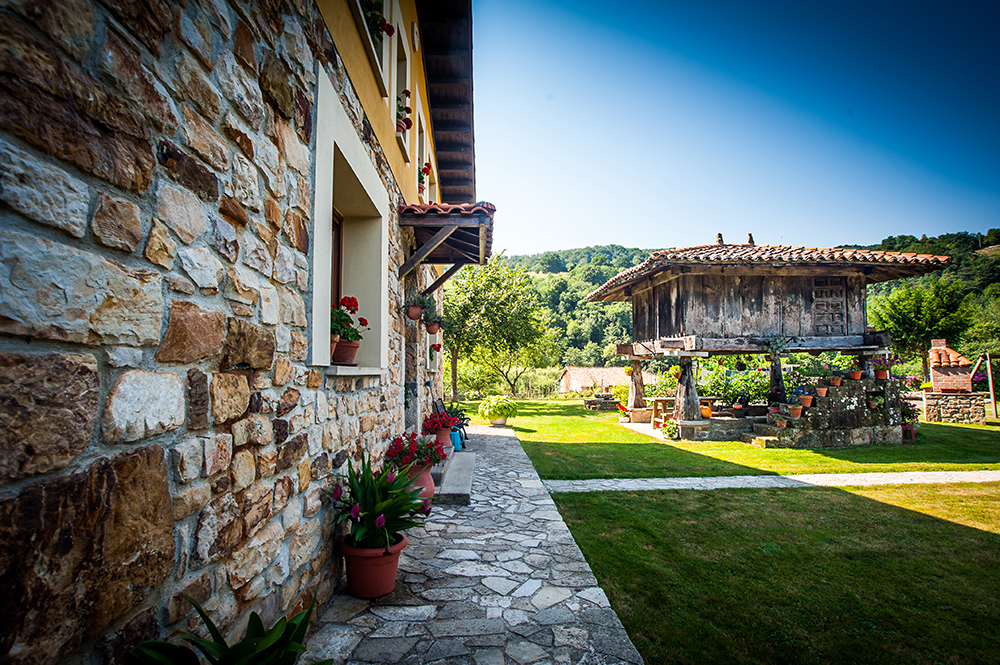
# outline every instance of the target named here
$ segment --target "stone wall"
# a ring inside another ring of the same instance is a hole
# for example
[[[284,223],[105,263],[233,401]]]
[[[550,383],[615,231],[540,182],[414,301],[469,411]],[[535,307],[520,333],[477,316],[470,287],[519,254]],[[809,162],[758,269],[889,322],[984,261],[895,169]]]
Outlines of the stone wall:
[[[924,392],[923,397],[924,419],[929,422],[937,422],[985,424],[986,418],[986,397],[984,393],[954,393]]]
[[[150,2],[62,0],[43,3],[9,0],[1,4],[0,63],[0,549],[0,651],[8,662],[122,663],[125,651],[139,641],[199,625],[182,593],[201,601],[219,626],[240,635],[251,610],[270,624],[278,615],[330,597],[341,573],[331,538],[333,520],[320,491],[353,453],[382,453],[382,444],[403,428],[404,381],[415,382],[418,408],[442,390],[417,362],[416,377],[406,378],[402,286],[396,276],[410,241],[389,219],[389,368],[379,375],[343,376],[306,364],[311,332],[307,314],[313,288],[311,255],[317,77],[329,75],[396,208],[403,200],[379,145],[364,128],[364,114],[317,8],[306,0]],[[415,287],[430,283],[422,271]]]

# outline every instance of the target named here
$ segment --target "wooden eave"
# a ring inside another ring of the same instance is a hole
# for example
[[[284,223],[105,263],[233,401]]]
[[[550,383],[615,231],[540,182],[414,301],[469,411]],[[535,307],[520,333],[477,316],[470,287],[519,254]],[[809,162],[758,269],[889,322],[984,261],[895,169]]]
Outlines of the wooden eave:
[[[398,275],[400,279],[421,264],[451,264],[452,268],[437,282],[424,292],[429,293],[437,289],[461,267],[470,264],[486,265],[491,254],[492,244],[492,219],[485,211],[472,214],[435,214],[415,215],[404,212],[400,216],[399,225],[405,227],[410,227],[414,233],[416,249],[406,262],[400,267]]]
[[[421,49],[426,79],[431,129],[441,201],[447,203],[468,203],[476,200],[472,67],[472,11],[471,0],[416,0],[421,34]]]

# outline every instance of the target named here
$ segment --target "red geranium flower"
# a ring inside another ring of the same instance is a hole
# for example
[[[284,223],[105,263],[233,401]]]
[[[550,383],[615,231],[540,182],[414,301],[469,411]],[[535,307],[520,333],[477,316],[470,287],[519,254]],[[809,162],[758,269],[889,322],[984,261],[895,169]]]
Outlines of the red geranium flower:
[[[409,118],[404,118],[403,121],[407,129],[413,128],[412,127],[412,120]]]
[[[395,32],[394,26],[390,25],[387,25],[384,31],[388,35],[386,36],[392,37],[394,34],[394,30]]]
[[[402,93],[404,95],[408,98],[411,94],[409,90],[408,89],[404,89]]]
[[[366,318],[362,317],[358,317],[358,321],[359,323],[362,327],[366,327],[368,326],[368,322]]]

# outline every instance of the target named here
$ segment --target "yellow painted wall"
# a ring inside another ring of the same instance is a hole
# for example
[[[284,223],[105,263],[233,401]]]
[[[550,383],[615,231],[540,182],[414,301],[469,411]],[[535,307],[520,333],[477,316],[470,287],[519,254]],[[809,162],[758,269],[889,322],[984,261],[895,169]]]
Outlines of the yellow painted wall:
[[[317,0],[317,4],[329,30],[338,52],[374,132],[407,203],[418,203],[416,172],[420,166],[417,162],[417,107],[412,110],[413,127],[409,131],[411,161],[407,164],[402,150],[397,141],[395,131],[396,99],[383,99],[377,80],[380,74],[374,70],[368,56],[365,43],[368,38],[364,28],[356,23],[350,4],[358,0]],[[410,74],[409,89],[420,94],[411,96],[411,108],[419,97],[430,145],[428,157],[432,163],[432,169],[437,169],[433,155],[433,138],[430,134],[430,113],[424,75],[422,50],[414,52],[410,25],[418,19],[414,0],[395,0],[400,10],[402,32],[410,48]],[[394,60],[390,56],[389,73],[389,95],[396,75]],[[383,0],[388,14],[394,0]],[[396,16],[392,16],[393,24],[397,25]]]

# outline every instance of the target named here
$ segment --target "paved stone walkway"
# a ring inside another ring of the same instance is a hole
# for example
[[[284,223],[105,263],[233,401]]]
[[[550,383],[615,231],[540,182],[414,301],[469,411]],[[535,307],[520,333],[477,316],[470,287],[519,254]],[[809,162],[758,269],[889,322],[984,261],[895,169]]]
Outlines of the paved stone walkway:
[[[683,489],[706,490],[733,488],[763,488],[821,486],[834,487],[908,484],[1000,482],[1000,470],[982,470],[978,471],[940,471],[918,472],[861,473],[737,476],[625,479],[547,480],[543,484],[551,492],[631,491],[648,490],[672,490]]]
[[[337,595],[323,610],[307,642],[308,652],[299,662],[308,663],[331,657],[342,663],[375,663],[500,665],[569,664],[607,665],[642,662],[540,479],[510,429],[471,426],[469,450],[478,456],[470,505],[437,507],[424,528],[407,531],[410,543],[400,558],[401,577],[393,593],[371,602]]]

